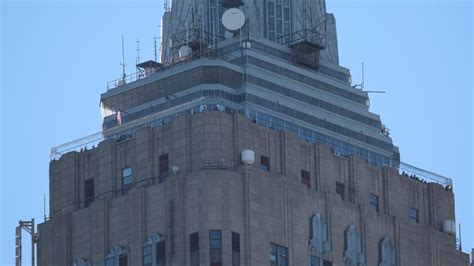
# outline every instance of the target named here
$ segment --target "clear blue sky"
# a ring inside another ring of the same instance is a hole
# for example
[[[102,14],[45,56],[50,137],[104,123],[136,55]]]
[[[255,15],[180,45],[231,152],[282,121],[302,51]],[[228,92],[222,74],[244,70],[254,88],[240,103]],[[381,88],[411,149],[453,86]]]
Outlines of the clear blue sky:
[[[153,58],[153,35],[159,35],[163,1],[86,0],[82,1],[6,1],[1,3],[1,148],[1,179],[0,256],[2,265],[14,265],[14,229],[19,219],[35,218],[42,222],[43,212],[43,194],[48,195],[48,168],[50,147],[100,131],[99,94],[105,91],[107,81],[120,77],[121,35],[126,35],[127,72],[132,72],[136,54],[135,39],[140,38],[142,59]],[[394,142],[399,146],[403,161],[453,178],[455,191],[457,222],[462,222],[464,251],[474,247],[473,146],[473,4],[469,1],[418,1],[414,0],[364,1],[327,0],[328,10],[336,14],[341,65],[352,69],[353,81],[359,81],[361,61],[366,63],[366,90],[385,90],[387,94],[372,94],[370,110],[381,115],[382,121],[390,128]]]

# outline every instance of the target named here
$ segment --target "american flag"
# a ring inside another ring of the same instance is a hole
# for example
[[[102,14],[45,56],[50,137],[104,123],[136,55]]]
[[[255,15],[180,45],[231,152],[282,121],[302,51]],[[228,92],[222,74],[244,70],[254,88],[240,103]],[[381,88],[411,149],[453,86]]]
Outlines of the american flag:
[[[121,111],[117,111],[116,116],[118,126],[119,125],[123,124],[122,123],[122,118]]]

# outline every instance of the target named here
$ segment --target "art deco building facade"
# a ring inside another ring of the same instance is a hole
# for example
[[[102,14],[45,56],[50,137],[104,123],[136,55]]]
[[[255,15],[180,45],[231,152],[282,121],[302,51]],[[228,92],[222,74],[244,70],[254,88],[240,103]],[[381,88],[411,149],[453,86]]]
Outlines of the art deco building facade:
[[[454,198],[450,179],[401,163],[400,156],[379,116],[370,112],[367,92],[352,86],[349,70],[339,66],[335,21],[333,15],[326,13],[324,1],[289,0],[241,1],[210,0],[176,1],[169,3],[163,18],[163,44],[162,63],[148,61],[138,65],[139,73],[112,82],[100,97],[104,119],[102,132],[52,149],[50,168],[50,219],[39,226],[38,249],[39,265],[104,265],[109,266],[142,265],[151,266],[184,265],[282,265],[381,265],[467,265],[469,256],[456,249]],[[245,22],[236,30],[229,30],[234,19],[245,13]],[[237,7],[236,16],[227,14]]]

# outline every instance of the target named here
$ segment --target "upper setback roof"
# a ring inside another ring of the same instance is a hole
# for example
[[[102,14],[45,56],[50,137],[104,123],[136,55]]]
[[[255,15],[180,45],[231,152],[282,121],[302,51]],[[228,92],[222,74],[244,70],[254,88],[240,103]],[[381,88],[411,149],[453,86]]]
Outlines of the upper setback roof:
[[[128,84],[122,86],[114,90],[109,91],[101,95],[101,102],[110,108],[118,110],[125,110],[154,100],[200,84],[223,84],[229,87],[237,89],[241,87],[243,82],[243,74],[239,71],[237,67],[221,60],[198,60],[190,63],[177,71],[162,72],[144,79]]]

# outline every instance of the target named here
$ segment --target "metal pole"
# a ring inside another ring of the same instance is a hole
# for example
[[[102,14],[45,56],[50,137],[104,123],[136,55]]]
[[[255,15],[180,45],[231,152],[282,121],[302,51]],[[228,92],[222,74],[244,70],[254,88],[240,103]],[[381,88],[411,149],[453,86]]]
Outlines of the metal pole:
[[[462,242],[461,229],[461,225],[459,222],[459,251],[462,251]]]
[[[126,80],[125,65],[125,60],[124,43],[124,38],[122,34],[122,65],[121,63],[122,67],[122,78],[124,85]]]
[[[32,262],[32,266],[35,266],[35,234],[35,222],[34,218],[32,218],[32,222],[31,227],[32,225],[31,231],[32,229],[31,244],[31,252]]]

